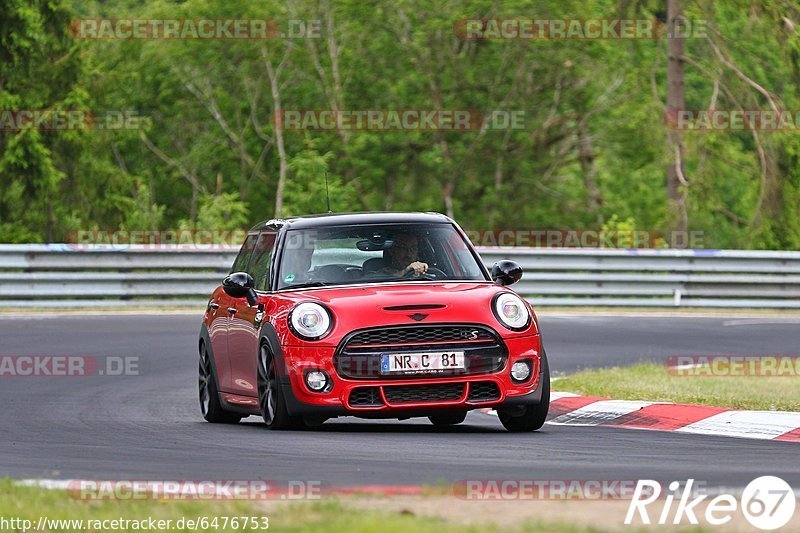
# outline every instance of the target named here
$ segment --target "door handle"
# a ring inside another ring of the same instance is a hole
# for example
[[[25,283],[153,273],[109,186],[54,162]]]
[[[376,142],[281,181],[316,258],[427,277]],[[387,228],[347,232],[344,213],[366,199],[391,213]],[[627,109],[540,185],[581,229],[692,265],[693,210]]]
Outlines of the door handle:
[[[229,314],[234,314],[238,311],[237,310],[236,308],[230,308],[230,306],[227,310]]]

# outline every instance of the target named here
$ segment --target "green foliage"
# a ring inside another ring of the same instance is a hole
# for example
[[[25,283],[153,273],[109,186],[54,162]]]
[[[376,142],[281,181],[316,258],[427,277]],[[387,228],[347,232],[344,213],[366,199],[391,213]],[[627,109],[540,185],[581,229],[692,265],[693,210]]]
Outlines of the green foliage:
[[[123,221],[120,225],[120,229],[133,230],[157,230],[161,225],[164,218],[164,212],[167,206],[159,205],[154,202],[149,189],[145,184],[137,184],[133,198],[121,197],[118,199],[124,217]]]
[[[628,217],[622,221],[618,215],[614,214],[601,225],[601,234],[605,237],[603,243],[610,243],[613,247],[620,248],[639,248],[643,247],[662,248],[666,248],[666,242],[663,237],[654,233],[642,230],[633,217]]]
[[[245,203],[240,199],[235,192],[204,196],[200,203],[200,207],[195,224],[188,220],[184,221],[179,225],[183,228],[187,228],[203,230],[213,229],[226,230],[241,229],[249,224],[248,209]]]
[[[431,210],[448,212],[470,229],[600,229],[624,227],[656,233],[671,227],[665,189],[666,166],[670,160],[664,116],[666,58],[664,40],[459,40],[452,28],[463,18],[662,18],[664,1],[617,2],[612,0],[511,0],[489,5],[472,0],[444,3],[409,0],[387,2],[296,0],[287,4],[204,0],[142,2],[138,0],[8,0],[0,5],[0,109],[72,109],[126,111],[148,119],[147,128],[0,132],[0,242],[58,241],[75,229],[241,228],[274,215],[277,196],[283,192],[283,216],[326,211],[324,177],[327,170],[333,210]],[[701,232],[708,247],[800,249],[800,143],[795,132],[699,131],[684,133],[688,229]],[[760,86],[783,109],[800,109],[800,12],[787,0],[682,1],[687,17],[708,21],[709,37],[686,39],[686,108],[769,109],[770,101],[748,79]],[[263,40],[78,40],[68,34],[69,21],[82,17],[225,18],[272,18],[286,31],[290,20],[319,21],[319,37]],[[275,110],[378,110],[429,109],[523,112],[523,128],[464,131],[276,131]]]
[[[44,1],[9,0],[0,6],[0,110],[60,110],[78,108],[86,103],[86,92],[75,86],[82,74],[74,42],[67,37],[68,10],[62,4]],[[53,240],[59,231],[58,221],[66,213],[58,204],[66,174],[59,162],[61,155],[70,153],[78,142],[75,132],[54,131],[50,132],[27,129],[19,131],[0,131],[0,239],[15,242]]]
[[[305,149],[294,155],[289,163],[290,176],[287,182],[285,190],[283,215],[287,216],[326,212],[327,210],[325,175],[328,171],[329,165],[335,156],[333,152],[319,153],[316,147],[318,142],[309,136],[305,140]],[[335,211],[350,211],[356,209],[357,204],[355,187],[351,184],[344,184],[340,176],[328,174],[327,178],[331,202],[331,209]]]

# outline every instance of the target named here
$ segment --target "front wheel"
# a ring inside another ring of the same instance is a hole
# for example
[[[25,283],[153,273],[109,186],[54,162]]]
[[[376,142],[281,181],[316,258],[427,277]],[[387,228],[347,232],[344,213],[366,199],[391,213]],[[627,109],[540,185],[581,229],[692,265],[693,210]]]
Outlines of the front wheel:
[[[536,404],[525,406],[522,414],[514,413],[500,409],[498,413],[499,418],[503,426],[510,432],[528,432],[537,430],[542,427],[546,420],[549,409],[550,397],[550,383],[549,366],[547,360],[546,354],[543,350],[541,360],[540,383],[542,390],[541,401]]]
[[[303,422],[302,418],[290,416],[287,409],[276,370],[275,359],[266,345],[262,345],[259,352],[258,377],[258,392],[260,412],[268,429],[281,430],[299,428]]]

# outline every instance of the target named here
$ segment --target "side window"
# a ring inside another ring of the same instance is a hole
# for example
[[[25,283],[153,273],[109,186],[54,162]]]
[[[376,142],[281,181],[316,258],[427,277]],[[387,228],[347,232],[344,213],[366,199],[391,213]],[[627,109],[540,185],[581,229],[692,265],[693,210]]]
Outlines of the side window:
[[[256,243],[257,235],[253,234],[254,235],[248,235],[235,260],[231,269],[230,273],[246,271],[251,255]]]
[[[271,263],[272,255],[276,239],[276,232],[262,232],[255,246],[255,250],[250,265],[249,272],[254,280],[254,288],[259,291],[264,291],[268,290],[269,282],[269,268]]]

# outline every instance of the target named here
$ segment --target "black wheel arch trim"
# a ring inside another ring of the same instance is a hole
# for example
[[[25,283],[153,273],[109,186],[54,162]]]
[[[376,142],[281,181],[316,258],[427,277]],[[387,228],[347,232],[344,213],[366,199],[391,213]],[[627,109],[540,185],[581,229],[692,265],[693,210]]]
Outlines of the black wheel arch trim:
[[[290,379],[282,348],[276,331],[272,323],[266,322],[262,325],[259,335],[259,347],[265,343],[275,360],[277,376],[286,405],[288,413],[292,416],[304,414],[321,414],[324,408],[303,403],[296,397],[292,388]]]
[[[201,324],[200,337],[200,343],[204,346],[208,353],[212,368],[216,387],[216,388],[219,393],[220,388],[217,376],[218,376],[215,359],[213,352],[213,349],[207,327],[205,323]],[[199,349],[200,345],[199,343],[198,347]]]

